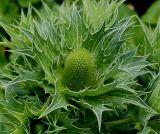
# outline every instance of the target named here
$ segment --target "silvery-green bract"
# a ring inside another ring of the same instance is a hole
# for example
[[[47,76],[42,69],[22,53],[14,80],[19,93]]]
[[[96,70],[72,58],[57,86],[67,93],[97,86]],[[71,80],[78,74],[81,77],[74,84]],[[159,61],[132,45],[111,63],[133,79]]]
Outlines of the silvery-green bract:
[[[124,33],[134,24],[133,17],[129,17],[119,20],[118,13],[118,8],[121,2],[113,1],[108,1],[102,0],[98,2],[89,0],[85,0],[77,7],[75,4],[71,5],[65,5],[51,9],[44,4],[44,10],[40,12],[30,7],[26,17],[22,11],[20,21],[14,25],[8,26],[2,23],[1,24],[10,36],[12,41],[6,41],[11,52],[10,63],[0,72],[0,86],[5,93],[5,98],[0,100],[1,126],[1,131],[5,134],[43,134],[99,134],[135,133],[142,130],[145,124],[140,124],[136,115],[140,109],[154,112],[145,102],[142,97],[145,93],[141,89],[137,81],[137,77],[145,74],[149,72],[146,67],[150,65],[146,60],[147,56],[136,56],[136,49],[130,50],[126,42],[129,35]],[[32,15],[32,12],[36,13],[36,17]],[[143,125],[140,127],[136,126]]]

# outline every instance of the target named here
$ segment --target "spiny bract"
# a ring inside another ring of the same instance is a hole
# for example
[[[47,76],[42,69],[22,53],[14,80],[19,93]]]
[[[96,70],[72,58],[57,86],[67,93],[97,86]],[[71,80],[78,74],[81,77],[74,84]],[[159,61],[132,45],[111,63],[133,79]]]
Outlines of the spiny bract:
[[[31,9],[30,7],[26,17],[22,11],[20,22],[13,26],[9,26],[1,24],[10,36],[12,41],[6,41],[12,52],[11,61],[6,68],[0,75],[0,86],[5,92],[5,99],[0,104],[0,111],[3,116],[0,123],[4,121],[2,132],[11,132],[19,134],[28,133],[32,132],[29,127],[31,123],[31,119],[42,120],[45,127],[45,133],[52,133],[79,134],[86,133],[91,134],[108,132],[113,134],[125,130],[126,125],[122,125],[124,121],[136,120],[136,116],[130,114],[128,107],[132,107],[134,104],[135,109],[141,108],[149,111],[151,109],[141,98],[142,92],[136,92],[139,87],[137,83],[137,77],[147,73],[146,66],[150,66],[146,60],[147,56],[136,56],[136,49],[130,51],[126,45],[126,30],[133,25],[132,17],[127,17],[121,20],[118,19],[118,6],[122,3],[115,1],[107,1],[103,0],[99,1],[84,0],[82,5],[78,7],[74,4],[71,6],[65,4],[58,8],[51,9],[44,4],[44,9],[42,13],[34,10],[38,16],[33,18]],[[128,133],[132,133],[135,122],[128,122]],[[116,120],[120,125],[120,127],[114,127]],[[99,15],[97,19],[97,14]]]

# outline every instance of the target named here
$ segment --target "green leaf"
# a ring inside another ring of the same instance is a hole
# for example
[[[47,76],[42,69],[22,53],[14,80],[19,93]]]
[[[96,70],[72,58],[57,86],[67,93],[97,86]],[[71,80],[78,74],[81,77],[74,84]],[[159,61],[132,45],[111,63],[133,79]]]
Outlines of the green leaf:
[[[105,21],[108,25],[108,23],[112,22],[112,21],[111,17],[115,15],[115,17],[118,9],[118,6],[123,2],[121,1],[122,2],[112,1],[108,1],[102,0],[98,2],[94,1],[89,1],[83,0],[84,10],[83,8],[84,12],[83,17],[86,24],[89,26],[91,25],[93,27],[93,31],[95,31],[100,28]]]
[[[122,3],[119,7],[118,9],[119,17],[122,18],[134,15],[136,14],[134,10],[129,8],[126,4]]]
[[[33,4],[37,3],[41,0],[24,0],[26,1],[22,0],[18,0],[19,5],[22,7],[28,7],[30,2],[30,4]]]
[[[160,8],[160,0],[156,0],[148,9],[146,13],[142,16],[142,20],[146,23],[154,25],[156,25],[159,19],[160,15],[159,14],[160,10],[159,6]]]
[[[139,121],[143,126],[148,125],[148,122],[151,118],[152,117],[156,115],[156,112],[154,111],[149,111],[145,109],[140,108],[136,118],[139,120]]]
[[[52,100],[48,107],[44,110],[46,111],[42,111],[41,115],[38,117],[41,118],[45,116],[55,110],[63,108],[63,109],[68,110],[68,106],[72,106],[72,105],[68,103],[66,98],[65,98],[63,94],[61,94],[61,90],[63,90],[63,85],[62,87],[61,83],[57,82],[55,88],[55,94],[53,95],[52,96],[53,99]]]
[[[160,122],[160,120],[158,116],[157,118],[159,119],[154,119],[149,121],[148,126],[149,126],[158,133],[160,132],[160,126],[158,125]]]
[[[86,38],[87,34],[87,29],[86,31],[85,25],[81,16],[80,15],[79,11],[78,11],[76,6],[73,3],[73,5],[70,17],[71,18],[69,26],[66,30],[68,32],[65,32],[65,39],[66,39],[65,41],[68,48],[69,49],[75,49],[80,47],[81,45],[82,47],[82,41]]]
[[[145,126],[142,132],[137,133],[140,134],[159,134],[151,128],[147,126]]]
[[[58,109],[63,108],[67,110],[67,108],[69,105],[64,98],[59,96],[58,98],[56,95],[52,97],[54,98],[51,103],[45,111],[41,114],[39,118],[41,118],[51,112]]]
[[[94,100],[91,98],[86,98],[84,99],[79,101],[78,103],[89,109],[93,111],[97,119],[98,123],[99,131],[101,130],[102,116],[102,115],[104,111],[108,111],[113,110],[106,107],[105,108],[105,104],[103,104],[100,100],[96,99],[96,101],[94,98]]]
[[[4,23],[8,24],[12,22],[13,22],[13,20],[17,17],[18,11],[17,13],[18,9],[15,3],[8,1],[10,0],[6,0],[4,1],[0,1],[0,21],[4,22]]]

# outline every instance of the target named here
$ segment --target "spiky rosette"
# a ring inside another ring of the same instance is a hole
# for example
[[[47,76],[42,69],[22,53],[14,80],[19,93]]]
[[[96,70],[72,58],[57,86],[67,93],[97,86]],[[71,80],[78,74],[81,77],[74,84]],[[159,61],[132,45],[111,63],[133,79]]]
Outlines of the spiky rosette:
[[[140,86],[136,83],[136,79],[139,75],[147,73],[145,67],[149,65],[146,60],[147,56],[135,56],[136,50],[129,50],[126,45],[124,33],[129,27],[133,25],[132,17],[125,18],[121,20],[118,20],[117,9],[121,2],[107,2],[103,0],[99,2],[87,0],[89,1],[84,0],[82,6],[79,6],[79,11],[74,4],[68,7],[64,5],[58,10],[54,12],[44,4],[45,9],[44,14],[36,11],[38,18],[34,19],[32,17],[30,8],[27,17],[22,13],[20,22],[16,25],[9,27],[3,24],[2,25],[11,37],[11,42],[8,41],[12,54],[11,58],[12,60],[8,66],[8,70],[1,74],[0,84],[2,88],[9,92],[20,105],[23,101],[22,108],[18,106],[21,111],[19,111],[13,107],[10,109],[13,104],[8,101],[11,97],[6,97],[2,106],[7,109],[24,115],[28,119],[30,124],[30,119],[43,120],[45,125],[48,125],[45,132],[52,133],[89,133],[112,131],[112,126],[110,130],[106,126],[108,121],[117,120],[122,120],[129,117],[129,113],[125,112],[128,105],[134,105],[148,110],[152,110],[141,98],[139,93],[135,90],[134,85]],[[101,14],[97,19],[97,15],[93,16],[95,12]],[[108,117],[107,112],[111,113],[112,117]],[[32,105],[33,102],[37,102],[37,105]],[[30,131],[30,128],[24,127],[29,131]],[[22,122],[23,126],[27,125],[23,122]],[[18,116],[14,115],[19,120],[20,120]],[[129,126],[133,127],[132,122]],[[119,131],[118,127],[115,131]],[[133,131],[129,128],[129,132]],[[102,116],[104,112],[105,117]],[[117,116],[119,114],[124,116]],[[116,113],[116,118],[114,118]],[[9,103],[8,105],[4,104]]]

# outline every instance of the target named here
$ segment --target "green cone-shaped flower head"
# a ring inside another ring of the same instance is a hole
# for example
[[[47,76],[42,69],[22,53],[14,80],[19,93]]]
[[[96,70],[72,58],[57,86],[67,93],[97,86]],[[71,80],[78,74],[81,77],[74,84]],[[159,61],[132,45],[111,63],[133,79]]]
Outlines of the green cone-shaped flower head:
[[[78,91],[83,89],[89,86],[92,86],[95,80],[95,67],[94,58],[93,54],[92,54],[87,50],[83,48],[79,48],[70,53],[67,57],[65,61],[65,65],[63,75],[63,84],[69,88],[71,90]]]

